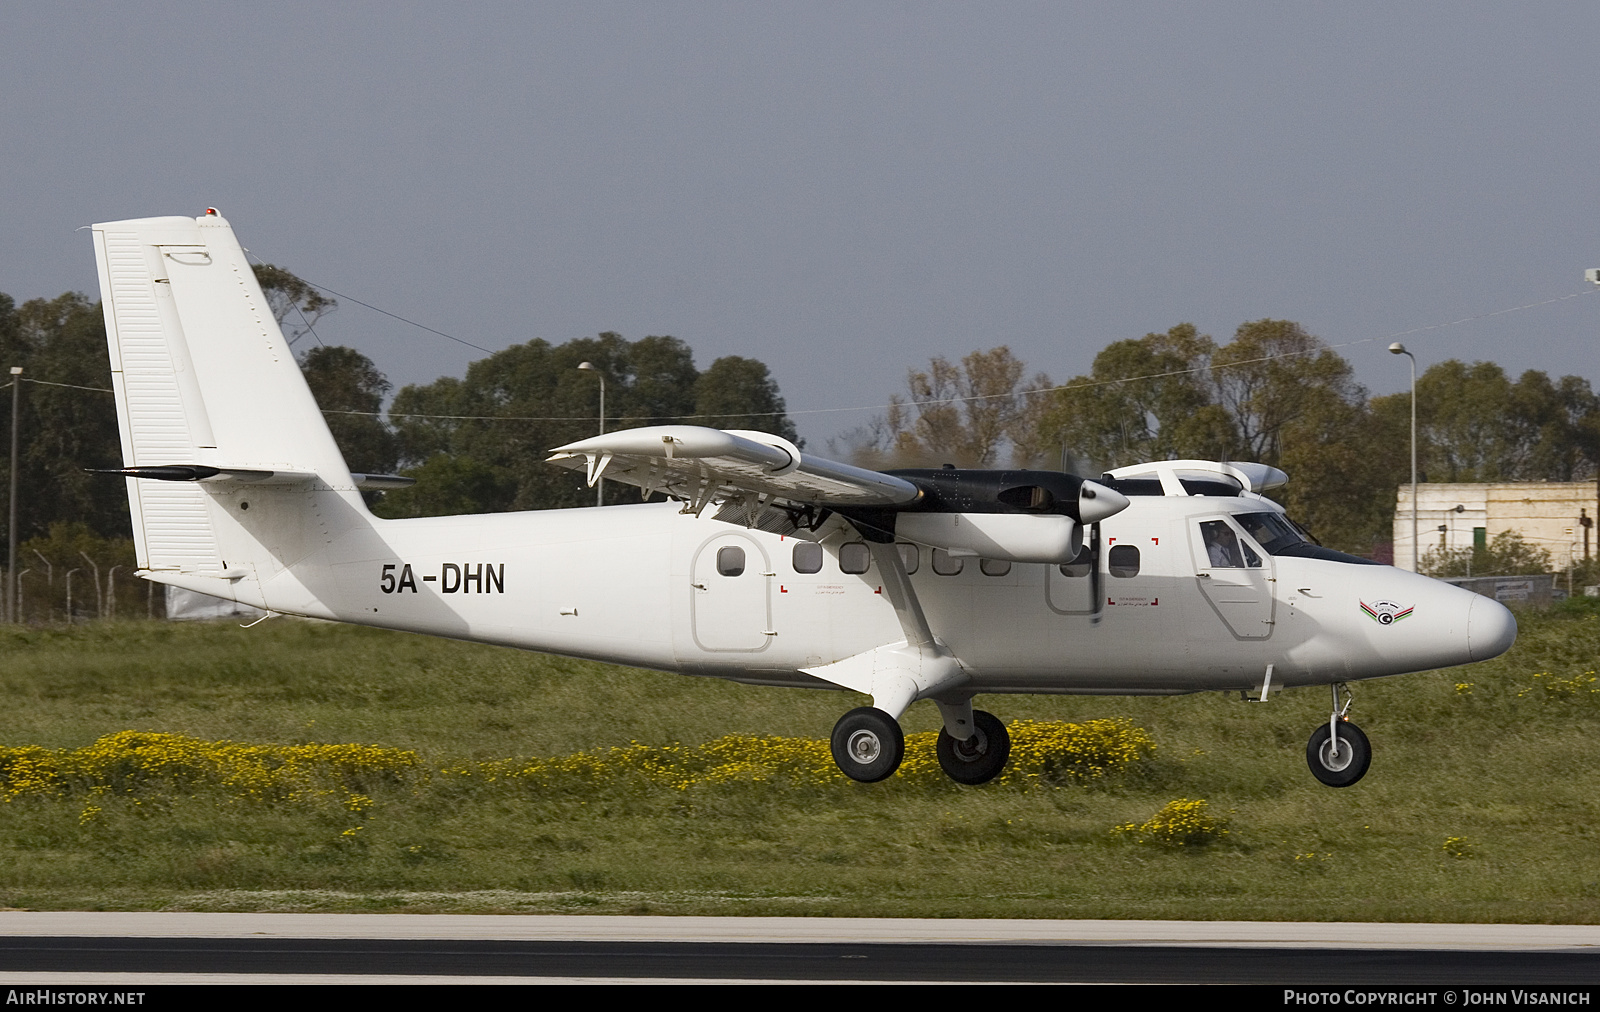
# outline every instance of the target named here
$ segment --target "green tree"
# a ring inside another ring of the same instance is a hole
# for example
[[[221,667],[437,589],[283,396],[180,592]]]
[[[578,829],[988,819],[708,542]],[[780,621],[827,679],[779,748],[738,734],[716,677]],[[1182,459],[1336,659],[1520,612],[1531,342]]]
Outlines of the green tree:
[[[751,359],[720,359],[705,375],[695,368],[691,349],[678,338],[654,335],[634,342],[608,332],[558,345],[535,339],[471,363],[464,378],[445,377],[430,384],[406,386],[396,396],[390,413],[406,473],[420,478],[418,488],[391,494],[379,509],[385,515],[428,515],[436,509],[470,506],[475,512],[593,505],[593,495],[579,474],[544,463],[550,449],[598,433],[600,378],[576,367],[590,361],[606,378],[606,430],[671,422],[753,428],[785,434],[794,432],[786,416],[765,414],[782,408],[782,400],[764,365]],[[620,483],[605,484],[609,502],[637,501],[638,490]],[[427,479],[424,472],[445,476],[452,491],[436,497],[420,487]],[[698,419],[701,413],[746,417]],[[734,426],[726,423],[743,420],[753,424]]]
[[[1058,446],[1065,455],[1081,462],[1089,473],[1152,460],[1193,458],[1228,459],[1237,441],[1232,421],[1221,406],[1213,402],[1206,373],[1216,344],[1191,324],[1183,323],[1167,331],[1112,343],[1096,356],[1089,375],[1076,377],[1051,395],[1040,421],[1039,441],[1046,447]]]
[[[1048,400],[1042,392],[1052,384],[1047,374],[1025,375],[1027,366],[1004,345],[985,351],[973,351],[956,364],[942,357],[932,358],[927,369],[908,370],[905,395],[892,395],[887,413],[867,428],[844,437],[853,458],[870,466],[938,466],[943,463],[980,468],[997,467],[1007,462],[1023,467],[1040,455],[1039,420]]]
[[[34,299],[17,307],[12,299],[0,294],[0,365],[22,366],[19,484],[19,536],[24,539],[43,535],[54,522],[80,522],[99,536],[126,535],[131,524],[123,481],[84,472],[86,467],[121,467],[122,457],[114,400],[109,390],[110,367],[103,317],[99,305],[74,292],[51,299]],[[0,452],[8,452],[10,436],[10,404],[0,411]],[[10,460],[0,457],[7,469]]]
[[[767,367],[757,360],[736,356],[728,356],[718,359],[695,380],[695,414],[699,423],[722,429],[746,429],[769,432],[803,445],[792,422],[787,416],[785,403]]]
[[[1571,481],[1593,476],[1600,454],[1596,441],[1596,421],[1600,419],[1600,398],[1596,397],[1587,380],[1570,374],[1553,383],[1543,371],[1530,370],[1523,373],[1511,390],[1509,424],[1512,431],[1512,468],[1522,478],[1558,481]]]
[[[1290,483],[1276,494],[1292,515],[1329,547],[1357,554],[1368,554],[1391,537],[1396,487],[1409,475],[1407,429],[1372,411],[1365,402],[1332,399],[1317,402],[1312,409],[1282,432],[1280,453],[1274,463],[1290,475]]]
[[[1495,362],[1466,363],[1453,359],[1433,364],[1417,378],[1419,468],[1424,480],[1448,482],[1534,480],[1572,481],[1593,477],[1600,460],[1600,402],[1585,379],[1567,375],[1553,382],[1545,372],[1528,370],[1514,383]],[[1407,392],[1374,399],[1372,408],[1397,424],[1409,416],[1411,395]]]
[[[1233,341],[1212,355],[1210,374],[1215,401],[1229,413],[1237,440],[1236,449],[1239,458],[1276,464],[1287,430],[1294,430],[1300,438],[1324,436],[1333,420],[1326,410],[1336,404],[1352,405],[1365,403],[1365,391],[1354,382],[1352,369],[1346,360],[1292,321],[1264,319],[1239,325]]]
[[[517,491],[514,476],[507,470],[480,463],[470,458],[453,456],[441,451],[406,472],[418,482],[409,488],[386,492],[375,508],[377,514],[391,518],[461,515],[503,510],[505,503],[514,501]]]
[[[1417,378],[1416,393],[1420,469],[1429,481],[1454,482],[1507,480],[1514,472],[1511,433],[1506,423],[1511,407],[1511,384],[1501,367],[1488,361],[1469,364],[1449,359],[1429,367]],[[1410,410],[1410,392],[1386,398],[1384,407],[1394,414]]]

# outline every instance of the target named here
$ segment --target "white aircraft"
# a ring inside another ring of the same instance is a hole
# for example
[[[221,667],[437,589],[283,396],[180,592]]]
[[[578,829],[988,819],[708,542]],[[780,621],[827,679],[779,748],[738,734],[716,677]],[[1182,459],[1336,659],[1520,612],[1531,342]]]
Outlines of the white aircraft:
[[[1500,604],[1441,582],[1317,547],[1262,493],[1288,479],[1267,465],[1186,460],[1119,468],[1094,482],[1060,472],[945,469],[877,472],[816,458],[774,434],[672,425],[623,430],[555,448],[551,462],[666,495],[669,501],[594,508],[397,520],[374,518],[359,493],[408,480],[349,472],[227,221],[212,210],[200,217],[142,218],[93,226],[127,481],[140,576],[268,610],[766,685],[846,689],[870,695],[873,705],[846,712],[832,732],[833,756],[847,776],[871,783],[893,774],[905,750],[899,718],[916,700],[933,699],[943,719],[937,753],[945,773],[965,785],[989,781],[1006,765],[1010,741],[1000,720],[971,706],[976,693],[1173,694],[1236,690],[1263,701],[1286,686],[1331,685],[1331,717],[1310,736],[1307,761],[1322,784],[1349,786],[1368,770],[1370,744],[1348,717],[1351,681],[1483,660],[1506,652],[1517,634],[1513,616]]]

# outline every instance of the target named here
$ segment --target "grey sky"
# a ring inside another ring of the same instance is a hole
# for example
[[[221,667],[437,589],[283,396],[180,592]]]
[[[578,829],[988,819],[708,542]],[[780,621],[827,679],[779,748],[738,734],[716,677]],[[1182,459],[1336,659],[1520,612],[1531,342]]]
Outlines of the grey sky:
[[[766,360],[794,411],[881,404],[911,364],[1003,343],[1059,381],[1085,370],[1104,344],[1189,320],[1221,339],[1248,318],[1293,318],[1333,344],[1378,338],[1344,351],[1375,392],[1402,388],[1405,364],[1384,353],[1388,334],[1583,291],[1582,269],[1598,265],[1597,8],[1583,4],[599,4],[10,4],[0,34],[1,290],[21,299],[96,288],[86,222],[222,208],[249,249],[312,280],[492,349],[538,336],[556,343],[603,330],[680,336],[703,365],[726,353]],[[1405,338],[1423,364],[1454,356],[1600,379],[1592,349],[1600,324],[1600,294]],[[347,304],[319,328],[324,341],[361,347],[398,385],[461,372],[477,353]],[[864,413],[796,414],[802,433],[817,442],[865,419]]]

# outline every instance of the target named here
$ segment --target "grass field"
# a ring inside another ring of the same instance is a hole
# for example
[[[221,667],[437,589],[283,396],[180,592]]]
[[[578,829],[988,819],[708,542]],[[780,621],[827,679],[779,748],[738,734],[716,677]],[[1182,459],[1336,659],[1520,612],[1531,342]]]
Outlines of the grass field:
[[[1577,922],[1600,921],[1600,780],[1595,766],[1600,725],[1600,616],[1577,601],[1571,610],[1524,614],[1518,647],[1496,662],[1359,684],[1353,716],[1368,732],[1376,754],[1368,778],[1348,790],[1321,788],[1304,767],[1305,738],[1327,712],[1327,690],[1294,690],[1262,706],[1215,694],[1172,698],[983,697],[1001,719],[1080,722],[1120,717],[1145,730],[1157,747],[1096,777],[1061,772],[969,789],[923,775],[863,786],[809,773],[805,764],[763,768],[763,755],[815,756],[818,746],[738,740],[714,777],[699,745],[732,735],[822,739],[854,698],[840,693],[755,688],[357,628],[276,620],[246,631],[233,624],[122,623],[0,632],[0,904],[16,908],[489,911],[934,916]],[[1181,846],[1139,826],[1176,799],[1206,802]],[[936,729],[936,710],[924,702],[906,716],[909,733]],[[311,743],[369,745],[339,752],[280,748]],[[101,741],[125,730],[187,737]]]

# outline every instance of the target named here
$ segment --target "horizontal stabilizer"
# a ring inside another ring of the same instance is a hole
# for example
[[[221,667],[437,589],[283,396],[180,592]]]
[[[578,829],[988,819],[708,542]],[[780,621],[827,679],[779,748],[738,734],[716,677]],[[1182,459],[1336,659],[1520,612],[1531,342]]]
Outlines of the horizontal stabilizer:
[[[358,489],[373,491],[392,490],[410,487],[416,484],[415,478],[398,475],[385,474],[357,473],[352,472],[351,477]]]
[[[127,477],[176,482],[202,482],[210,484],[224,483],[270,485],[295,485],[315,480],[318,476],[310,471],[273,470],[253,468],[221,467],[197,464],[172,464],[139,466],[111,469],[85,469],[92,473],[111,474]]]

